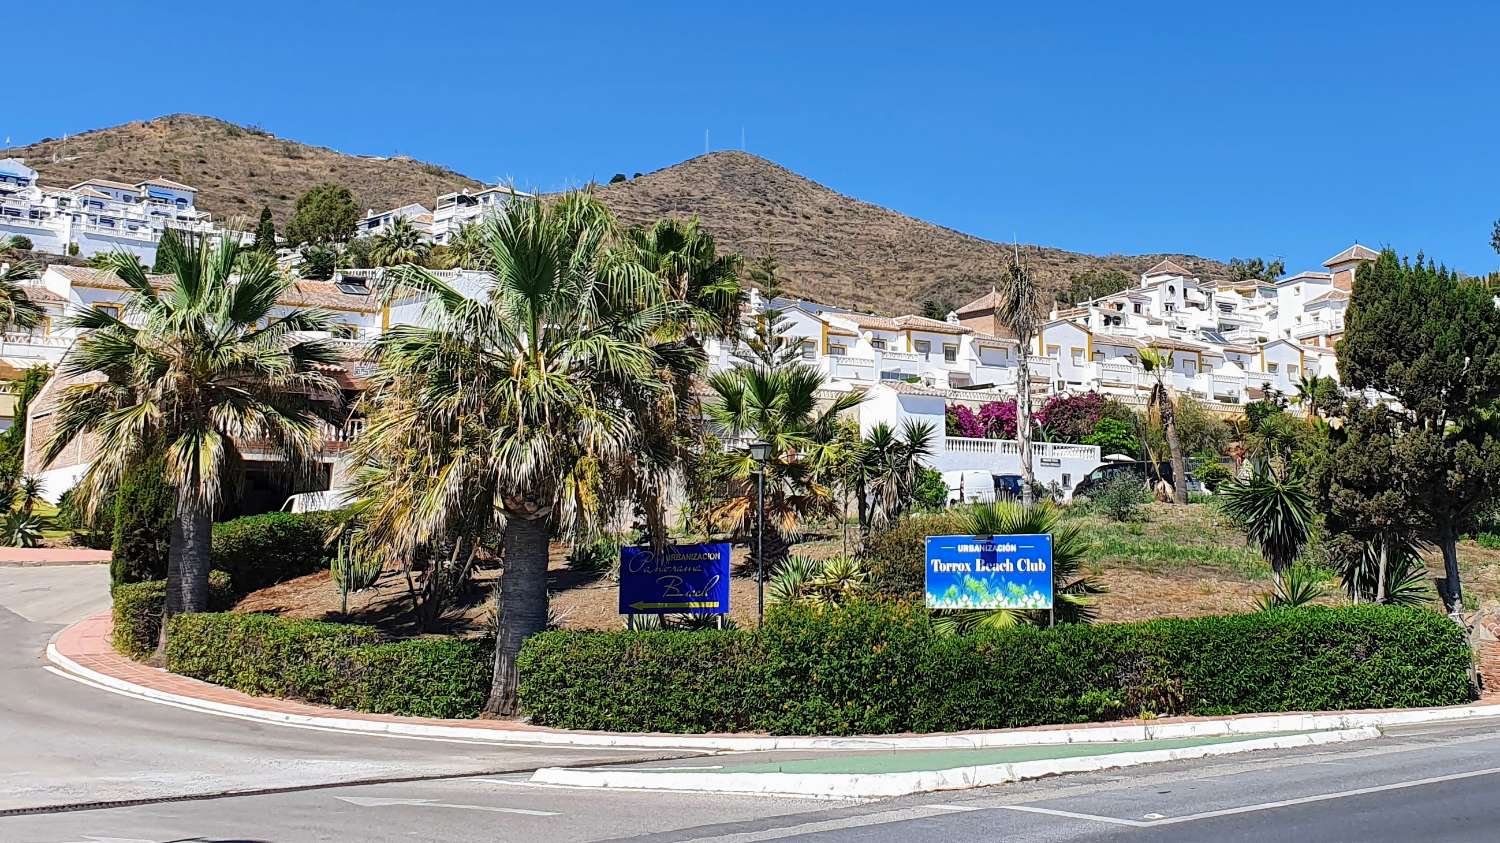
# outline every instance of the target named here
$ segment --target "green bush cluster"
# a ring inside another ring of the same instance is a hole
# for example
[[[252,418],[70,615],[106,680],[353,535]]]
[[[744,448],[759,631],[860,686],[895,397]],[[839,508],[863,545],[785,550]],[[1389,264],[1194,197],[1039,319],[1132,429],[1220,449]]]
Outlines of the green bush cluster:
[[[332,547],[325,544],[330,532],[342,517],[340,512],[285,513],[277,512],[238,518],[214,525],[212,543],[212,568],[228,572],[235,594],[244,594],[291,579],[324,570],[333,554]]]
[[[385,644],[377,631],[361,626],[281,618],[265,614],[199,613],[173,617],[167,649],[167,667],[174,672],[253,694],[276,696],[368,712],[437,717],[474,717],[480,712],[490,688],[492,648],[491,642],[429,637]]]
[[[760,632],[727,631],[710,634],[554,632],[530,640],[521,656],[522,705],[536,723],[566,728],[635,731],[762,730],[780,734],[858,734],[989,729],[1131,717],[1445,705],[1472,700],[1469,650],[1460,627],[1433,612],[1380,606],[1278,610],[1245,615],[1114,624],[1026,627],[947,637],[934,634],[925,610],[904,603],[862,603],[829,612],[794,606],[773,612]]]
[[[112,497],[113,525],[111,568],[111,580],[115,585],[165,579],[167,573],[169,543],[175,507],[174,491],[164,480],[165,456],[157,455],[127,469],[117,486]]]
[[[111,589],[112,603],[112,645],[118,652],[137,660],[148,658],[155,652],[159,638],[162,612],[165,603],[166,583],[163,579],[114,585]],[[232,602],[229,580],[225,573],[216,571],[210,573],[210,605],[214,608],[228,608]]]
[[[867,536],[858,557],[870,579],[871,589],[887,597],[900,598],[923,594],[925,585],[926,536],[961,534],[964,528],[955,510],[935,513],[920,514],[905,518],[885,529],[873,531]]]

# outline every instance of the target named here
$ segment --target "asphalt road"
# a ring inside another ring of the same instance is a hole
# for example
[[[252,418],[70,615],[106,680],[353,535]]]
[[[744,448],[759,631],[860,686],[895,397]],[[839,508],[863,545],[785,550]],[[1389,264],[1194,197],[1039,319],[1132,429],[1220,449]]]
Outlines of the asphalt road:
[[[399,742],[394,739],[312,733],[197,714],[122,698],[42,672],[35,655],[55,625],[25,620],[13,609],[0,611],[0,696],[0,798],[13,802],[14,791],[110,794],[146,787],[163,801],[125,807],[0,816],[2,841],[468,841],[822,841],[1215,841],[1500,841],[1500,720],[1399,729],[1376,741],[1154,765],[975,790],[860,803],[541,787],[527,783],[529,765],[557,763],[560,751]],[[318,786],[367,769],[453,771],[451,778],[370,785]],[[172,794],[209,793],[227,781],[289,788],[282,792],[174,800]],[[0,569],[0,601],[10,607],[17,599],[10,571]],[[470,764],[517,773],[464,776]],[[322,762],[306,770],[296,764],[307,759]]]

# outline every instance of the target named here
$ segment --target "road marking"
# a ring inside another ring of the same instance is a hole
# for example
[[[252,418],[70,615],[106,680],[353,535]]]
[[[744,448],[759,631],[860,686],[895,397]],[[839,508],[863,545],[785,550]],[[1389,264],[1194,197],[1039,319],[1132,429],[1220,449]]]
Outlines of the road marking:
[[[349,797],[340,796],[335,798],[348,803],[363,807],[408,806],[416,806],[480,811],[546,817],[559,815],[559,812],[465,804],[440,802],[432,799],[400,798]]]
[[[1458,780],[1500,774],[1499,767],[1395,783],[1314,795],[1159,819],[1134,820],[1027,805],[995,805],[995,809],[1041,814],[1142,828],[1193,822],[1206,819],[1271,810],[1287,807],[1397,790],[1407,789]]]
[[[935,804],[924,806],[930,809],[957,812],[965,812],[981,810],[986,810],[981,807],[949,804]]]
[[[723,769],[723,765],[706,765],[702,766],[681,766],[659,767],[635,767],[630,769],[637,771],[654,772],[696,771],[713,770],[718,770]]]
[[[831,802],[844,802],[854,804],[866,803],[875,800],[865,797],[836,797],[832,799],[821,796],[802,794],[758,794],[718,793],[711,791],[686,791],[661,788],[641,788],[631,787],[629,793],[652,793],[669,794],[680,797],[697,796],[712,797],[716,799],[729,798],[756,799],[767,797],[780,799],[814,801],[826,803]],[[558,784],[537,782],[521,779],[508,779],[469,777],[455,777],[471,781],[513,786],[546,789],[583,790],[597,792],[601,789],[593,786]]]

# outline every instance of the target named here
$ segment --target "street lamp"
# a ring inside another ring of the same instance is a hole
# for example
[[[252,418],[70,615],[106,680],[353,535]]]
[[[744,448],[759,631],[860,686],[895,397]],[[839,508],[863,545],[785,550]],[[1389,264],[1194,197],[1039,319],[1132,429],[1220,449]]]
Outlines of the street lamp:
[[[765,568],[763,555],[764,501],[765,464],[771,456],[772,447],[770,443],[757,440],[748,444],[748,453],[757,466],[755,473],[756,479],[756,556],[758,599],[758,621],[763,621],[764,613]]]

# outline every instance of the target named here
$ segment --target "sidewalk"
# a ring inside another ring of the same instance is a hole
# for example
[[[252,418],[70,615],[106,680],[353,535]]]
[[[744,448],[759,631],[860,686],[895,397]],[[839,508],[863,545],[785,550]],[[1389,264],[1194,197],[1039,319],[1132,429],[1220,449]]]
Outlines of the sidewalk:
[[[1489,697],[1470,705],[1430,709],[1245,715],[1223,718],[1187,717],[939,734],[850,737],[803,737],[799,736],[574,732],[537,726],[515,720],[462,720],[395,716],[340,710],[296,701],[253,696],[137,663],[116,653],[110,645],[111,618],[104,611],[59,631],[48,648],[48,658],[60,671],[76,679],[142,699],[227,716],[369,734],[394,734],[488,742],[603,747],[662,748],[741,752],[802,750],[872,752],[882,750],[957,750],[1111,744],[1147,741],[1281,736],[1500,715],[1500,697]]]
[[[0,547],[0,566],[16,566],[23,567],[53,565],[67,565],[108,563],[111,559],[111,551],[74,547],[52,547],[32,548]]]

